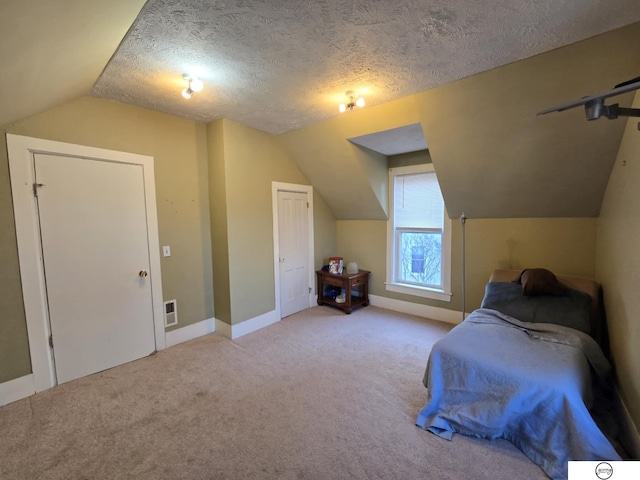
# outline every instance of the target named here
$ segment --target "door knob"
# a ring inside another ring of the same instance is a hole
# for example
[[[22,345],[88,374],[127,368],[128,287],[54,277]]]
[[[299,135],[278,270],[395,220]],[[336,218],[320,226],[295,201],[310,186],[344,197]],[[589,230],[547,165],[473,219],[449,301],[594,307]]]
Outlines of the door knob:
[[[145,270],[140,270],[139,274],[140,275],[138,276],[143,278],[148,276],[148,272]]]

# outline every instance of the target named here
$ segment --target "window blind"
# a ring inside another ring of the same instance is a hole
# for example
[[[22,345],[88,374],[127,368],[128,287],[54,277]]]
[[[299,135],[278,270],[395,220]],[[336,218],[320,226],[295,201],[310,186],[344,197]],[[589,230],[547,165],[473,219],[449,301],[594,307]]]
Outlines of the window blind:
[[[395,177],[394,194],[394,219],[396,228],[428,228],[443,229],[444,203],[435,172],[429,172],[419,174],[403,175]]]

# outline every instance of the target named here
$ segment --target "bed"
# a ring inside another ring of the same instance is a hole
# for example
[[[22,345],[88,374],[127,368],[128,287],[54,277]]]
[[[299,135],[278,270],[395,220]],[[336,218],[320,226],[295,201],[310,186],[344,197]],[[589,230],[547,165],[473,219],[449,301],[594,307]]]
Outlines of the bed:
[[[487,285],[482,305],[434,345],[429,357],[423,381],[428,390],[428,401],[417,417],[416,425],[450,441],[454,433],[489,439],[506,438],[554,479],[567,478],[568,460],[621,460],[609,438],[615,434],[610,412],[610,366],[599,343],[605,337],[599,305],[599,285],[594,281],[577,277],[557,276],[545,269],[531,269],[523,271],[496,270]],[[545,277],[545,281],[535,278],[538,273]]]

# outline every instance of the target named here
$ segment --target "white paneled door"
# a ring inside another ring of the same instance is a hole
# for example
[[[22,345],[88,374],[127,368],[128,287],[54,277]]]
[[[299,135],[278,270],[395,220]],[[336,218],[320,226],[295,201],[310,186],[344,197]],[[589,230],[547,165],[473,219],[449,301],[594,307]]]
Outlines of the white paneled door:
[[[285,317],[309,307],[309,253],[308,198],[306,193],[283,191],[278,191],[278,222],[279,256],[280,299],[281,317]]]
[[[155,350],[153,307],[151,288],[149,242],[147,228],[143,169],[141,165],[50,154],[35,153],[34,168],[46,288],[56,378],[59,384],[146,356]]]

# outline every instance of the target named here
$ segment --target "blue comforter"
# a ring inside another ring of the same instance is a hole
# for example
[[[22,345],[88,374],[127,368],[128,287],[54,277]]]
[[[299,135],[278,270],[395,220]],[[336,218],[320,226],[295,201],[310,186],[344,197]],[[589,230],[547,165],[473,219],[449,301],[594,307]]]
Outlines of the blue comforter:
[[[451,439],[454,432],[481,438],[504,438],[510,441],[554,479],[567,478],[568,460],[620,460],[619,456],[594,420],[595,408],[604,406],[600,397],[606,386],[610,367],[596,342],[589,336],[572,328],[544,323],[524,323],[495,310],[479,309],[434,345],[428,361],[424,382],[428,390],[428,402],[419,414],[416,424],[446,439]]]

